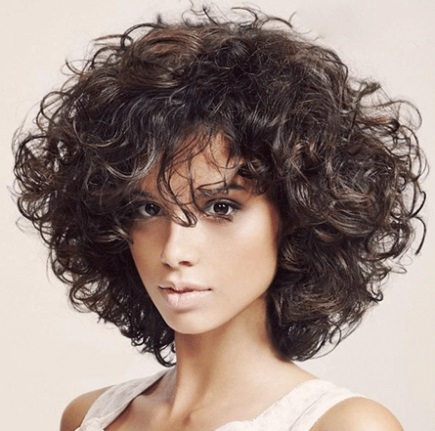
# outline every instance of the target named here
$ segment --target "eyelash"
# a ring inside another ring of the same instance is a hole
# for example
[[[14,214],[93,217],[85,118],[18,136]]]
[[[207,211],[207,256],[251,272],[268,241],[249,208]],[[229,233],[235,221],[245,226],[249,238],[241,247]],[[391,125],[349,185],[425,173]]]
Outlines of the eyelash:
[[[241,208],[241,206],[235,202],[223,199],[217,199],[207,204],[205,212],[205,216],[212,217],[220,221],[223,220],[231,220],[234,216]],[[213,215],[210,210],[216,205],[224,205],[230,210],[230,214],[219,214],[215,212]]]
[[[240,204],[235,202],[224,199],[218,199],[207,202],[207,203],[204,209],[204,216],[215,219],[219,221],[227,220],[231,220],[234,216],[241,208]],[[140,218],[145,218],[145,219],[163,216],[166,214],[162,207],[152,202],[143,202],[137,206],[136,212]],[[217,213],[215,208],[213,213],[213,207],[216,205],[225,205],[230,212],[227,214],[221,214]],[[149,213],[155,211],[154,215]],[[147,212],[146,207],[149,207]]]
[[[142,218],[149,218],[161,216],[162,208],[158,205],[152,202],[143,202],[137,206],[136,213]],[[145,209],[147,206],[151,206],[158,210],[158,214],[147,214],[145,213]]]

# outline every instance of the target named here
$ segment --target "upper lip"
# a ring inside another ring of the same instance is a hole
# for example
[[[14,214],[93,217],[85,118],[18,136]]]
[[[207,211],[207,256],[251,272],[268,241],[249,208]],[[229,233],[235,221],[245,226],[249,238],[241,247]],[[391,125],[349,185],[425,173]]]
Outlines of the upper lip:
[[[178,282],[166,281],[159,284],[159,288],[164,289],[169,289],[173,290],[177,292],[198,291],[203,291],[210,290],[209,288],[199,285],[195,283],[187,282]]]

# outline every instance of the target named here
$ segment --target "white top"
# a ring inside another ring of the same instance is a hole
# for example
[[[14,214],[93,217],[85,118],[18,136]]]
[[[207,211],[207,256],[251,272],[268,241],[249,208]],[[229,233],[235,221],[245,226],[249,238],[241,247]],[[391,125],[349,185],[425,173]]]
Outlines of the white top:
[[[341,401],[358,396],[346,389],[338,387],[330,382],[318,379],[311,379],[297,386],[254,419],[247,421],[233,421],[220,427],[214,431],[309,431],[323,414]],[[165,370],[146,378],[133,380],[111,387],[98,398],[91,407],[85,417],[81,426],[75,431],[102,431],[110,424],[125,410],[132,400],[138,396],[159,379],[167,371]]]

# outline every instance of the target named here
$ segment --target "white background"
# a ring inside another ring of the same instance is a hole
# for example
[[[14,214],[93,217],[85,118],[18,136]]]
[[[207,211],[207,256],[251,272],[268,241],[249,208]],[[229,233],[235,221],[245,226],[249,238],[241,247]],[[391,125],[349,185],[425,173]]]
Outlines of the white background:
[[[46,0],[10,0],[3,4],[0,21],[1,169],[1,251],[0,354],[1,428],[7,430],[57,430],[62,409],[71,399],[82,392],[154,372],[158,367],[151,358],[139,355],[114,328],[96,322],[96,317],[74,313],[66,303],[64,287],[46,270],[44,250],[35,234],[18,230],[15,225],[17,214],[7,188],[12,182],[11,136],[32,106],[62,78],[59,71],[64,59],[81,57],[91,39],[108,33],[121,32],[130,25],[153,18],[159,10],[167,16],[186,9],[189,1],[89,0],[62,1]],[[435,425],[435,373],[433,363],[435,352],[435,300],[432,270],[435,263],[434,200],[435,185],[433,175],[425,182],[429,197],[425,215],[430,224],[424,251],[409,268],[407,275],[390,278],[384,302],[368,315],[364,323],[355,333],[330,355],[304,364],[310,371],[382,402],[397,415],[407,430],[430,430]],[[336,49],[358,74],[372,76],[383,82],[391,95],[410,99],[420,108],[424,121],[419,136],[431,163],[435,167],[434,133],[435,105],[435,3],[431,0],[257,0],[256,4],[268,13],[287,17],[297,11],[294,22],[300,29],[312,31],[324,43]],[[218,1],[220,7],[243,4],[235,1]]]

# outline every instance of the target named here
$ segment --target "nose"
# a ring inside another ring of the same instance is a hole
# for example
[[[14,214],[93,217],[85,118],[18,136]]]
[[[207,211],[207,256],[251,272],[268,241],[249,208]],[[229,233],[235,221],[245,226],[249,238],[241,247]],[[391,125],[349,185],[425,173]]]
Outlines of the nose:
[[[185,267],[189,267],[194,265],[198,262],[199,254],[198,244],[199,234],[197,225],[189,226],[184,226],[174,221],[168,221],[167,236],[165,239],[160,258],[163,264],[172,268]]]

